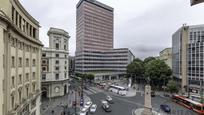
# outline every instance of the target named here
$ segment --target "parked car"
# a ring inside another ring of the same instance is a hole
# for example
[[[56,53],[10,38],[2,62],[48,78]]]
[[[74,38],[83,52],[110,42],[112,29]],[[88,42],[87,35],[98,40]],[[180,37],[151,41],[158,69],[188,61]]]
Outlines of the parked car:
[[[90,109],[89,108],[91,107],[92,103],[93,102],[89,101],[85,103],[84,108]]]
[[[113,98],[112,100],[111,96],[107,96],[106,99],[110,104],[113,104]]]
[[[102,101],[102,108],[105,110],[103,111],[110,112],[112,111],[110,106],[107,101]]]
[[[161,110],[163,110],[165,112],[170,113],[171,112],[171,108],[167,105],[165,104],[161,104],[160,106]]]
[[[97,108],[97,105],[96,104],[92,104],[90,108],[90,113],[95,113]]]
[[[80,115],[88,115],[88,109],[84,107],[84,109],[83,107],[80,111]]]

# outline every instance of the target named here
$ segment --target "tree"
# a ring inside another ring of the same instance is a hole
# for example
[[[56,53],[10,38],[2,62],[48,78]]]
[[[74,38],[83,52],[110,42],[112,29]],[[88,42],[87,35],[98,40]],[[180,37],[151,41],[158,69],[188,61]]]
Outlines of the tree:
[[[155,57],[148,57],[144,59],[144,63],[147,63],[153,60],[157,60],[156,59]]]
[[[174,93],[178,92],[178,90],[179,90],[177,85],[175,81],[174,80],[170,80],[167,85],[167,89],[169,92]]]
[[[143,77],[144,73],[144,66],[143,61],[138,58],[134,59],[132,63],[127,66],[127,71],[128,77],[131,77],[135,80],[140,77]]]
[[[95,76],[93,75],[95,74],[86,74],[86,79],[88,79],[90,83],[91,82],[93,81]]]
[[[145,77],[148,78],[149,76],[150,80],[150,84],[153,86],[160,86],[165,85],[168,80],[169,80],[172,73],[171,70],[167,64],[163,61],[158,59],[154,59],[154,60],[149,61],[146,63],[145,64]]]

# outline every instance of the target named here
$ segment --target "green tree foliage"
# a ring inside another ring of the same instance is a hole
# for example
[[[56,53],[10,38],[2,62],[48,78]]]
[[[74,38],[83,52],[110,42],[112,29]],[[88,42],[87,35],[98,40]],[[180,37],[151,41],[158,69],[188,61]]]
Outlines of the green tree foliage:
[[[152,60],[146,63],[145,66],[145,77],[149,77],[150,79],[151,86],[152,85],[156,85],[160,86],[161,85],[165,85],[168,80],[169,80],[172,73],[171,69],[170,68],[164,61],[157,59],[153,60]]]
[[[167,85],[167,89],[169,92],[174,93],[178,92],[178,90],[179,90],[177,85],[175,81],[174,80],[170,80]]]
[[[156,59],[155,57],[148,57],[144,59],[144,62],[145,64],[153,60],[157,60]]]
[[[131,78],[136,79],[138,77],[142,77],[144,74],[144,66],[143,61],[138,58],[137,58],[135,59],[134,59],[132,63],[127,66],[127,71],[128,77],[133,77]]]

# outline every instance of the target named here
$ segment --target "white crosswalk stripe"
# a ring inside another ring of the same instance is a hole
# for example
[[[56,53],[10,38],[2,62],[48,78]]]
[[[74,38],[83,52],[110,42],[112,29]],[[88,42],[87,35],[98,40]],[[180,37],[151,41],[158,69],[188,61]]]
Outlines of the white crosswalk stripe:
[[[84,94],[85,93],[88,95],[96,94],[102,92],[103,90],[93,87],[89,87],[88,90],[84,90]]]

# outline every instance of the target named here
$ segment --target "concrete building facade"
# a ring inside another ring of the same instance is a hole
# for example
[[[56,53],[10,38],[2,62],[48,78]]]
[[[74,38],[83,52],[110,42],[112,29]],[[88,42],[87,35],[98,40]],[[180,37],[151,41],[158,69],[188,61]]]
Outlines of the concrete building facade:
[[[114,15],[114,9],[109,6],[106,5],[95,0],[80,0],[78,4],[77,3],[76,32],[76,47],[75,68],[75,72],[78,73],[91,73],[97,76],[103,76],[100,78],[104,78],[107,77],[107,79],[111,79],[112,76],[117,77],[121,75],[126,73],[126,67],[131,61],[129,60],[133,60],[134,56],[130,51],[130,50],[126,48],[114,49],[113,46],[113,39],[114,31],[113,29],[114,23],[113,19]]]
[[[22,6],[18,0],[1,0],[0,7],[0,69],[0,115],[40,115],[40,109],[41,81],[40,77],[41,73],[41,54],[42,44],[39,39],[39,22],[34,19]]]
[[[162,60],[172,69],[172,48],[166,48],[160,52],[159,59]]]
[[[69,75],[69,64],[68,46],[68,42],[70,37],[68,33],[65,31],[61,29],[54,28],[50,28],[49,32],[48,30],[49,42],[49,47],[44,47],[42,51],[42,85],[43,97],[53,97],[62,96],[68,93],[68,85]]]
[[[174,33],[172,40],[172,59],[173,75],[177,77],[178,78],[182,79],[182,87],[183,91],[187,90],[193,95],[202,95],[204,86],[203,84],[204,80],[204,25],[187,26],[185,25],[179,29],[176,33]]]

